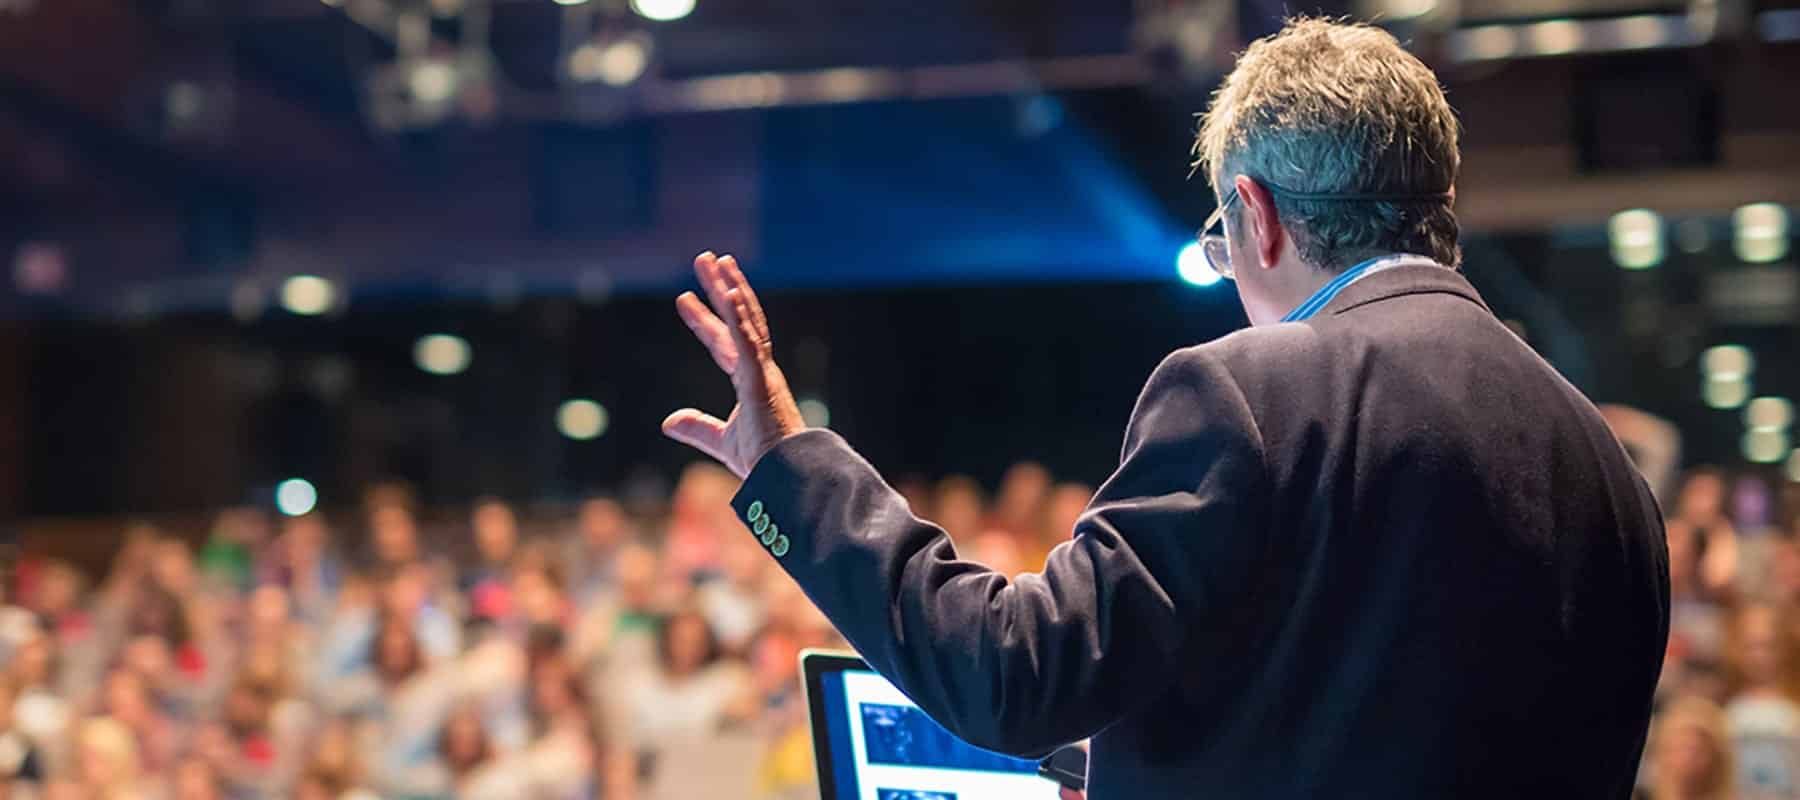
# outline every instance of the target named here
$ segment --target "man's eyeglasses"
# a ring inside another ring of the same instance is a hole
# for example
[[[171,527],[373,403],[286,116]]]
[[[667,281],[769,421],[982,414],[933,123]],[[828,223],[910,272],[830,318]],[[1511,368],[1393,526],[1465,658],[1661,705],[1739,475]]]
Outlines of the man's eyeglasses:
[[[1209,267],[1226,280],[1234,280],[1234,272],[1231,264],[1228,243],[1223,231],[1222,224],[1227,209],[1238,200],[1238,193],[1235,187],[1231,187],[1224,199],[1207,219],[1197,236],[1204,257]],[[1216,227],[1221,228],[1219,233],[1210,232]]]
[[[1449,202],[1454,198],[1451,190],[1440,192],[1356,192],[1310,193],[1291,190],[1268,181],[1258,180],[1271,193],[1293,200],[1304,201],[1369,201],[1411,203],[1424,203]],[[1217,234],[1209,232],[1222,223],[1225,214],[1231,205],[1240,199],[1234,184],[1198,232],[1197,237],[1208,266],[1224,279],[1234,280],[1234,272],[1230,259],[1228,243],[1223,231]]]

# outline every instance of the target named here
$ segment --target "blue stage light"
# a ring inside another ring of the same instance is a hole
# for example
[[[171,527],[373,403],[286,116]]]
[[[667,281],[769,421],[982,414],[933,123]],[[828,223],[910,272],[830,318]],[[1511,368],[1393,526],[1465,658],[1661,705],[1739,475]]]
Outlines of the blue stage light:
[[[1176,265],[1181,278],[1192,285],[1205,287],[1218,283],[1222,278],[1207,262],[1199,242],[1195,241],[1184,245],[1178,254]]]

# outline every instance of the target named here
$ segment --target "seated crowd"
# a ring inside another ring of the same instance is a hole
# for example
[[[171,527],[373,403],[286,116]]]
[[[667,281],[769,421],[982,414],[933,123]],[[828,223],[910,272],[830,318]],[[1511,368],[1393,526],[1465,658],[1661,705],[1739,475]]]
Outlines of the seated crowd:
[[[493,497],[434,525],[401,487],[379,487],[345,519],[316,514],[279,520],[254,508],[222,511],[207,532],[132,526],[104,574],[90,575],[28,543],[0,609],[0,800],[213,800],[217,798],[564,798],[817,797],[796,654],[805,647],[844,647],[842,640],[737,521],[728,504],[736,480],[712,466],[687,469],[665,504],[592,497],[573,509],[526,514]],[[1642,773],[1641,795],[1654,800],[1800,799],[1800,505],[1758,478],[1700,469],[1667,502],[1673,627]],[[1093,491],[1079,484],[1056,485],[1043,467],[1024,462],[1009,470],[991,503],[975,481],[961,477],[899,485],[917,511],[949,529],[965,556],[1010,574],[1033,569],[1071,530]]]
[[[0,610],[0,799],[91,800],[555,798],[817,797],[797,656],[805,647],[845,647],[841,639],[738,521],[727,503],[737,481],[714,466],[687,469],[666,502],[593,497],[572,508],[522,511],[491,497],[441,519],[416,507],[404,486],[376,487],[358,508],[279,519],[259,509],[225,509],[202,531],[132,525],[105,569],[85,569],[59,556],[55,542],[26,542]],[[918,511],[944,523],[968,555],[1012,574],[1028,569],[1069,532],[1092,492],[1079,485],[1055,486],[1043,467],[1023,463],[1009,471],[994,502],[969,478],[901,484]]]

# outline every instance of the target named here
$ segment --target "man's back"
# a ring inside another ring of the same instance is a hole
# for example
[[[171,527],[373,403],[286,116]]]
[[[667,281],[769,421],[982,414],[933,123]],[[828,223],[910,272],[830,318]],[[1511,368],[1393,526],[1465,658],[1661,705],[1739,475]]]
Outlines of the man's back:
[[[1263,537],[1248,596],[1220,622],[1226,633],[1196,637],[1175,668],[1182,674],[1163,695],[1094,739],[1096,797],[1184,796],[1181,786],[1208,797],[1625,797],[1636,771],[1668,623],[1667,559],[1660,518],[1650,494],[1592,405],[1494,318],[1459,274],[1438,267],[1412,266],[1374,274],[1352,285],[1309,322],[1253,329],[1197,349],[1226,368],[1252,414],[1268,475],[1264,530],[1227,534]]]

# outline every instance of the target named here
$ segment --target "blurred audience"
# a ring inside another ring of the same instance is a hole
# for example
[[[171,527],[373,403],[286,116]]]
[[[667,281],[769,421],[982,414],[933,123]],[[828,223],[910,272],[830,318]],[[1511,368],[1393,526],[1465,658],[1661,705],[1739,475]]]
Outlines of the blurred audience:
[[[259,509],[229,508],[195,531],[131,524],[106,568],[89,572],[51,556],[22,559],[0,613],[0,797],[189,800],[441,798],[599,799],[726,795],[786,800],[816,796],[810,739],[796,661],[801,649],[845,644],[729,509],[736,482],[714,466],[700,464],[684,472],[663,507],[634,489],[630,505],[596,494],[561,513],[484,498],[465,510],[421,509],[402,486],[371,489],[351,531],[338,530],[321,513],[276,521]],[[1640,789],[1654,800],[1800,798],[1800,490],[1703,466],[1687,473],[1669,492],[1672,634]],[[944,525],[963,555],[1010,575],[1041,568],[1049,549],[1068,539],[1094,494],[1088,485],[1060,482],[1039,463],[1021,462],[1005,472],[990,502],[981,485],[965,476],[901,481],[914,510]]]

